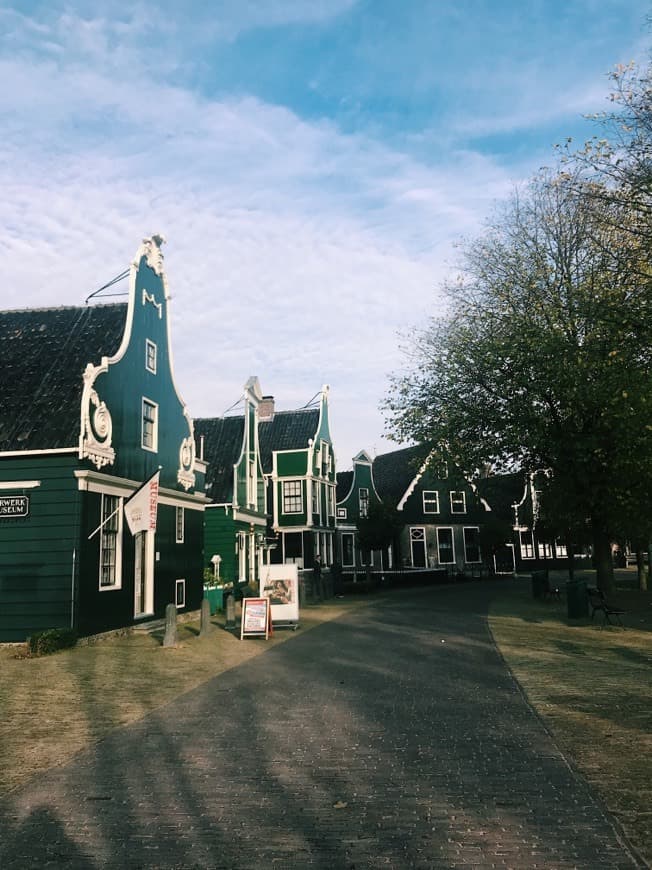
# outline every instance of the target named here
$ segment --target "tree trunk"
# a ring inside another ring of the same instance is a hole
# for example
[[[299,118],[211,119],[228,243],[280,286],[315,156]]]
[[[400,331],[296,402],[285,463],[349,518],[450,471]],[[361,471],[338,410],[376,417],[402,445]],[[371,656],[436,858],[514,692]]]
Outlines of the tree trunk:
[[[647,552],[647,571],[643,573],[643,577],[639,576],[639,589],[644,592],[648,590],[648,581],[650,574],[650,570],[652,570],[652,541],[648,541]]]
[[[574,545],[570,541],[570,537],[567,541],[567,548],[568,570],[569,580],[572,581],[574,580],[574,560],[575,554]]]
[[[614,581],[613,564],[610,539],[602,524],[593,520],[592,522],[593,538],[593,545],[594,549],[593,553],[596,571],[597,575],[596,579],[598,588],[605,594],[611,593]]]

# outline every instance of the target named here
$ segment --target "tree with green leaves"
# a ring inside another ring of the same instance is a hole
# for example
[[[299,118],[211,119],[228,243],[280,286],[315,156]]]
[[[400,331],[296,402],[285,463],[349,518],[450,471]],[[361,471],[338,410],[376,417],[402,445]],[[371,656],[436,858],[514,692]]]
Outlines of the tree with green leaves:
[[[568,510],[577,521],[590,520],[599,586],[607,592],[613,583],[610,539],[624,512],[652,486],[652,339],[649,328],[652,299],[649,253],[638,236],[621,229],[630,219],[626,203],[600,196],[597,181],[585,182],[581,168],[566,167],[562,173],[542,173],[498,211],[483,236],[462,247],[462,277],[445,288],[449,299],[448,315],[431,321],[412,343],[407,372],[394,377],[385,407],[390,430],[398,440],[410,439],[445,446],[460,469],[472,476],[487,464],[499,470],[549,470]],[[583,195],[589,183],[595,196]],[[648,509],[638,500],[636,510]]]

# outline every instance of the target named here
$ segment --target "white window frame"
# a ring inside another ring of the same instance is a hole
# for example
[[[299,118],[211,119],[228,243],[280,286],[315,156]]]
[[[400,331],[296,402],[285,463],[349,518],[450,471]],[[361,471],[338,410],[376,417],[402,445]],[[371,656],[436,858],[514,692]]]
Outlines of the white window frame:
[[[153,374],[157,374],[157,347],[156,343],[147,338],[145,347],[146,351],[145,358],[145,364],[146,370]]]
[[[154,453],[158,451],[158,430],[159,408],[158,404],[143,396],[141,406],[141,447],[144,449]],[[146,422],[150,422],[152,426],[152,444],[146,444]],[[146,410],[152,409],[153,413],[152,418],[146,417]]]
[[[337,519],[347,519],[347,508],[341,507],[337,507],[337,513],[336,515]]]
[[[528,529],[519,529],[519,549],[522,560],[535,560],[535,551],[532,531]],[[529,539],[524,542],[524,536],[529,536]]]
[[[327,513],[329,517],[335,517],[335,486],[328,484],[327,487]]]
[[[363,518],[368,516],[369,510],[369,489],[361,486],[358,490],[358,494],[359,516]]]
[[[185,537],[185,508],[182,506],[176,506],[175,513],[175,540],[178,545],[184,543]]]
[[[320,506],[320,491],[319,493],[320,484],[318,480],[312,480],[311,501],[311,511],[313,515],[321,513]]]
[[[342,545],[342,567],[355,567],[355,532],[343,532],[341,537]],[[345,561],[345,547],[344,542],[345,538],[351,539],[351,561],[349,562]]]
[[[175,602],[177,609],[185,608],[186,604],[186,582],[184,578],[180,578],[175,580]],[[181,595],[178,594],[181,590]]]
[[[439,498],[439,494],[437,490],[424,490],[422,494],[423,508],[423,514],[440,514]]]
[[[122,588],[122,563],[123,501],[121,497],[102,492],[100,503],[100,520],[102,524],[99,534],[99,556],[98,581],[99,591],[108,591]],[[107,584],[102,584],[103,564],[103,559],[109,532],[114,543],[114,556],[115,560],[113,568],[113,583]],[[117,528],[107,528],[106,520],[115,512],[113,519]],[[109,500],[109,509],[105,509],[106,500]]]
[[[464,558],[466,564],[478,564],[482,562],[482,558],[480,544],[480,531],[478,526],[473,526],[469,527],[463,527]],[[471,531],[471,530],[477,533],[478,544],[477,542],[478,558],[470,561],[467,557],[468,548],[467,543],[467,531]]]
[[[448,526],[448,527],[443,526],[436,528],[437,553],[438,565],[454,565],[456,561],[455,556],[455,539],[453,527]],[[451,560],[444,562],[441,557],[440,534],[442,531],[450,532],[451,544]]]
[[[282,513],[286,515],[303,513],[303,484],[301,479],[295,479],[291,480],[282,480]],[[288,510],[288,504],[296,505]],[[293,489],[296,491],[291,491]]]
[[[537,542],[537,547],[538,557],[541,559],[550,559],[554,558],[553,547],[552,543],[544,542]]]
[[[466,493],[463,491],[450,491],[450,510],[451,514],[461,515],[466,513]],[[461,509],[455,509],[461,506]],[[456,497],[461,496],[461,499]]]

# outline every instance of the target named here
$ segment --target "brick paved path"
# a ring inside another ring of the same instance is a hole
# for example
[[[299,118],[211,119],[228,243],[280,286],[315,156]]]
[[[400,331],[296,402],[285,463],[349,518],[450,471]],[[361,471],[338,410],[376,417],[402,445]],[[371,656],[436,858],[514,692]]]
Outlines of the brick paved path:
[[[410,591],[402,601],[394,595],[291,640],[191,692],[141,722],[124,729],[0,802],[0,868],[115,868],[357,868],[631,868],[637,865],[586,786],[570,769],[522,697],[493,646],[484,616],[491,583]]]

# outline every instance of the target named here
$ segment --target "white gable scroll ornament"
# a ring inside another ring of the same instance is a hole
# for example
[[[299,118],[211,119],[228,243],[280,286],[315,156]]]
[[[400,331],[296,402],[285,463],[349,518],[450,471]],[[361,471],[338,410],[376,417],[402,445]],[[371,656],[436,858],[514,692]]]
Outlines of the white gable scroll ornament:
[[[125,517],[132,535],[136,535],[140,532],[156,530],[160,472],[160,468],[125,502],[124,507]]]
[[[193,472],[193,468],[195,459],[195,444],[193,434],[183,439],[179,451],[179,467],[177,477],[177,482],[181,484],[187,492],[195,483],[195,476]]]
[[[108,464],[113,464],[116,455],[112,443],[112,420],[111,415],[105,403],[101,401],[93,385],[98,374],[106,372],[108,368],[104,359],[102,366],[93,366],[90,362],[86,367],[83,377],[84,383],[81,402],[81,413],[80,458],[88,458],[95,464],[98,469]]]

